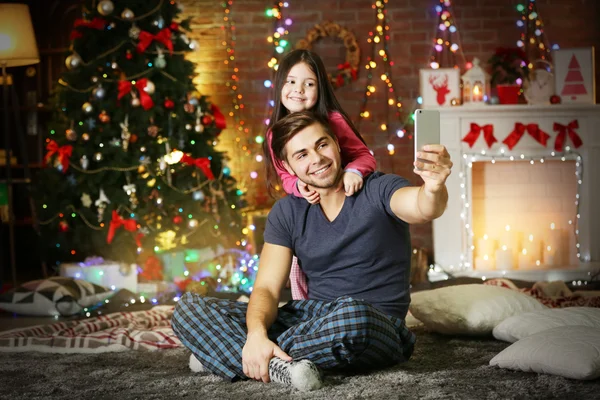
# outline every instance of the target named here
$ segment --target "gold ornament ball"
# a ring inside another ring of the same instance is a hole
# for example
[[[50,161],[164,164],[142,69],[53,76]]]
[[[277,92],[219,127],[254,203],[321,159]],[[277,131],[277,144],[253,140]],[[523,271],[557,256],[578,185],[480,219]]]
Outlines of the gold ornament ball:
[[[192,125],[190,124],[186,124],[185,126],[186,130],[190,130],[192,129]]]
[[[96,161],[100,161],[104,158],[103,157],[102,153],[98,152],[94,154],[94,158]]]
[[[195,128],[194,128],[197,133],[202,133],[204,130],[204,125],[200,124],[195,125]]]
[[[122,11],[121,16],[121,18],[128,21],[132,21],[135,16],[133,12],[133,11],[128,8],[126,8]]]
[[[66,132],[66,138],[71,141],[75,141],[77,138],[77,133],[72,129],[67,129]]]
[[[156,125],[153,125],[149,126],[147,130],[148,130],[148,135],[152,137],[156,137],[158,133],[158,128]]]
[[[90,139],[90,135],[88,133],[84,133],[82,134],[82,138],[84,141],[88,141]]]
[[[190,219],[188,223],[188,225],[190,228],[194,228],[198,226],[198,220],[196,219]]]
[[[76,69],[77,68],[81,65],[82,61],[81,57],[77,54],[76,55],[75,53],[70,55],[66,58],[65,63],[66,67],[70,70]]]
[[[450,102],[451,106],[460,106],[462,103],[461,99],[457,98],[452,98]]]
[[[114,10],[114,5],[112,1],[108,0],[103,0],[98,3],[97,10],[101,15],[106,16],[110,15]]]
[[[91,103],[89,102],[85,102],[82,106],[82,111],[87,114],[91,113],[93,111],[93,107]]]
[[[129,32],[128,33],[130,38],[136,40],[138,39],[141,31],[141,29],[135,25],[133,25],[129,30]]]

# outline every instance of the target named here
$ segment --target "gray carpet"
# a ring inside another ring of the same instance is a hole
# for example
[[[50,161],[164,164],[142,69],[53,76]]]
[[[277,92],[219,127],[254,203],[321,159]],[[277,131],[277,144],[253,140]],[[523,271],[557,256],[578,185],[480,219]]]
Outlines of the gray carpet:
[[[131,351],[122,353],[88,354],[0,353],[0,398],[5,399],[180,399],[329,399],[567,399],[596,399],[600,391],[600,381],[574,381],[559,377],[501,370],[488,365],[489,360],[509,344],[490,339],[451,338],[427,333],[417,327],[418,342],[413,358],[407,364],[365,375],[344,376],[336,374],[326,375],[326,387],[318,391],[302,394],[283,386],[249,381],[230,384],[210,375],[191,373],[188,368],[189,351],[182,349],[154,352]]]

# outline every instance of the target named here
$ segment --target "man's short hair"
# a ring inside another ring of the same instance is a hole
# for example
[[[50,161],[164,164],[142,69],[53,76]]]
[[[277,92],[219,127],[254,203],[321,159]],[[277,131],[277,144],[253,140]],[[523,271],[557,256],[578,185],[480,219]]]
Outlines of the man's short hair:
[[[310,111],[303,111],[289,114],[275,123],[271,128],[272,139],[271,142],[272,150],[275,157],[274,163],[279,164],[283,161],[287,161],[287,155],[285,149],[287,142],[293,138],[298,133],[306,128],[315,124],[321,125],[326,133],[336,141],[338,141],[331,129],[328,121],[322,118]]]

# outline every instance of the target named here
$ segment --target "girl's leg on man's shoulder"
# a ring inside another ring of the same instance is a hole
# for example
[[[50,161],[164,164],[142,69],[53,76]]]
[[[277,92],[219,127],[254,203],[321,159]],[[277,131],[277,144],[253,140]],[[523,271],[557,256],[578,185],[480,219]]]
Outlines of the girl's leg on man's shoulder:
[[[232,380],[244,377],[242,366],[242,349],[246,341],[245,318],[247,304],[238,302],[201,296],[197,294],[188,292],[183,295],[176,305],[172,319],[172,326],[174,331],[184,345],[191,350],[204,368],[217,375]]]
[[[368,369],[389,366],[408,360],[412,353],[415,341],[415,335],[407,329],[403,321],[399,318],[387,315],[365,302],[344,296],[328,303],[326,302],[310,300],[290,302],[281,309],[278,320],[288,322],[289,328],[278,337],[277,342],[282,349],[295,359],[308,359],[322,369],[341,368],[349,368]]]

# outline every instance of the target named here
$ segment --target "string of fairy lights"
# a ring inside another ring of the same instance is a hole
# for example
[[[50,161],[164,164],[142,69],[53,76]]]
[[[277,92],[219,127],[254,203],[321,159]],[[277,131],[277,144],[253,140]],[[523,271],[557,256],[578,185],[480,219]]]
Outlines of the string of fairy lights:
[[[284,16],[284,9],[289,7],[289,2],[275,1],[273,6],[265,11],[267,17],[273,18],[273,32],[267,38],[267,42],[271,44],[273,49],[272,56],[267,64],[271,71],[271,78],[264,81],[264,86],[269,89],[270,94],[266,103],[265,118],[264,122],[267,127],[270,122],[270,116],[275,105],[273,98],[273,84],[272,80],[279,66],[279,60],[281,56],[287,49],[289,42],[287,38],[289,34],[288,28],[293,24],[292,19]],[[261,144],[265,137],[257,137]]]
[[[577,259],[582,262],[590,261],[589,254],[582,254],[580,239],[580,231],[579,224],[581,215],[580,210],[580,201],[582,193],[584,168],[582,155],[571,150],[570,146],[566,146],[564,152],[553,151],[545,155],[528,155],[521,153],[508,152],[502,147],[494,154],[482,150],[478,153],[463,153],[461,160],[461,169],[459,174],[461,193],[460,193],[462,208],[460,216],[463,223],[463,230],[462,250],[458,270],[468,270],[473,269],[474,252],[476,248],[474,241],[473,218],[472,204],[473,198],[471,191],[472,174],[473,162],[489,162],[493,164],[497,162],[527,162],[531,165],[538,163],[544,164],[548,161],[557,160],[562,162],[575,161],[575,171],[577,186],[574,202],[575,208],[575,215],[566,222],[573,232],[575,243],[575,250]],[[541,260],[535,260],[536,265],[540,266]],[[457,271],[452,264],[449,269],[453,271]],[[554,230],[554,222],[550,228]],[[505,229],[510,230],[509,225]]]
[[[373,81],[375,73],[374,71],[377,67],[376,57],[379,56],[384,67],[384,72],[379,76],[385,85],[386,101],[388,107],[385,108],[385,122],[381,123],[379,127],[382,132],[386,133],[391,130],[390,112],[392,108],[395,116],[398,121],[398,126],[392,138],[396,136],[401,138],[405,136],[406,131],[401,121],[402,105],[402,101],[400,97],[396,95],[392,81],[392,67],[394,64],[391,58],[389,50],[389,27],[386,17],[387,11],[385,7],[389,0],[378,0],[371,6],[375,11],[375,29],[371,30],[366,41],[371,45],[371,54],[368,58],[365,67],[367,71],[367,82],[361,107],[357,127],[360,130],[361,121],[371,117],[372,113],[368,108],[369,99],[375,94],[377,90]],[[388,138],[387,150],[391,156],[395,151],[394,146]],[[377,51],[378,44],[382,47]]]

